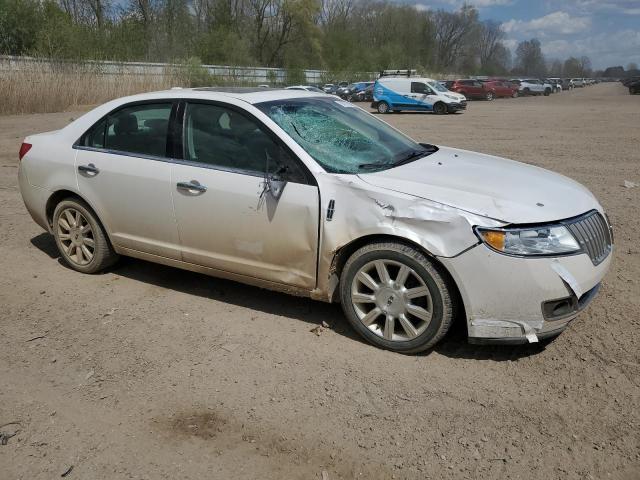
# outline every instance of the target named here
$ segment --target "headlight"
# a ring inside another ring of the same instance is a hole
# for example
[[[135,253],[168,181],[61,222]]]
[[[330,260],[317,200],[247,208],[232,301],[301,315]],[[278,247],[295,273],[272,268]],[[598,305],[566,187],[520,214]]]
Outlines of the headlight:
[[[476,228],[476,232],[482,241],[490,247],[500,253],[525,256],[548,255],[558,255],[579,252],[581,248],[576,240],[566,227],[561,226],[549,226],[533,228],[512,228],[496,229]]]

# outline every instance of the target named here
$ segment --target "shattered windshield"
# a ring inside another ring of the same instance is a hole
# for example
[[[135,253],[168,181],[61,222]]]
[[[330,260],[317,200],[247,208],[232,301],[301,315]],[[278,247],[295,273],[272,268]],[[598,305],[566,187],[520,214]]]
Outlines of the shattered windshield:
[[[329,173],[362,173],[384,170],[433,153],[434,150],[420,145],[351,103],[329,98],[297,98],[260,103],[255,106],[263,111],[284,130],[313,158]]]

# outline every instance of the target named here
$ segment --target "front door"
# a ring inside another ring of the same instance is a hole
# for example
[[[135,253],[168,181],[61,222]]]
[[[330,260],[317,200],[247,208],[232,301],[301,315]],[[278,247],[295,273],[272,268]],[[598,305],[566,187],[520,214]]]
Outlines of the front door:
[[[166,150],[169,119],[173,103],[163,101],[127,106],[111,113],[100,121],[82,137],[77,146],[76,165],[79,192],[94,209],[109,231],[112,242],[117,246],[179,260],[181,254],[171,196],[170,165],[167,161]]]
[[[211,103],[187,102],[184,114],[182,142],[184,162],[172,165],[171,176],[173,201],[181,240],[184,261],[236,274],[309,289],[315,288],[318,239],[319,203],[318,188],[296,159],[256,120],[234,107]],[[264,176],[267,169],[287,182],[278,200],[265,190]]]

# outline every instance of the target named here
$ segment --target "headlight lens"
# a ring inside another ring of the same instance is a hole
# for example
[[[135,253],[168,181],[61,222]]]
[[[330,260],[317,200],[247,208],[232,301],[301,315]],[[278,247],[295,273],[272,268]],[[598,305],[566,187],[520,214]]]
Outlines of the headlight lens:
[[[527,256],[563,254],[577,252],[581,250],[577,241],[565,226],[544,226],[546,227],[493,229],[477,228],[476,231],[483,242],[498,252],[507,254]]]

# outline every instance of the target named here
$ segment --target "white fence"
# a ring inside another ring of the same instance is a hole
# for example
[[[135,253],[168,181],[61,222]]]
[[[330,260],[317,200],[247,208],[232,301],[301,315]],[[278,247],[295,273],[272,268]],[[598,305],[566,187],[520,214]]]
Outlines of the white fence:
[[[0,72],[31,69],[36,68],[53,72],[67,70],[71,68],[81,68],[104,75],[152,75],[165,76],[190,67],[182,64],[133,62],[99,61],[89,61],[81,62],[45,59],[30,57],[0,56]],[[286,69],[263,67],[250,67],[215,65],[202,65],[208,72],[225,82],[238,82],[250,84],[284,84],[288,82]],[[328,72],[321,70],[303,70],[307,84],[318,84],[328,80]],[[377,75],[370,72],[358,73],[358,78],[376,79]],[[338,78],[333,80],[351,80]]]

